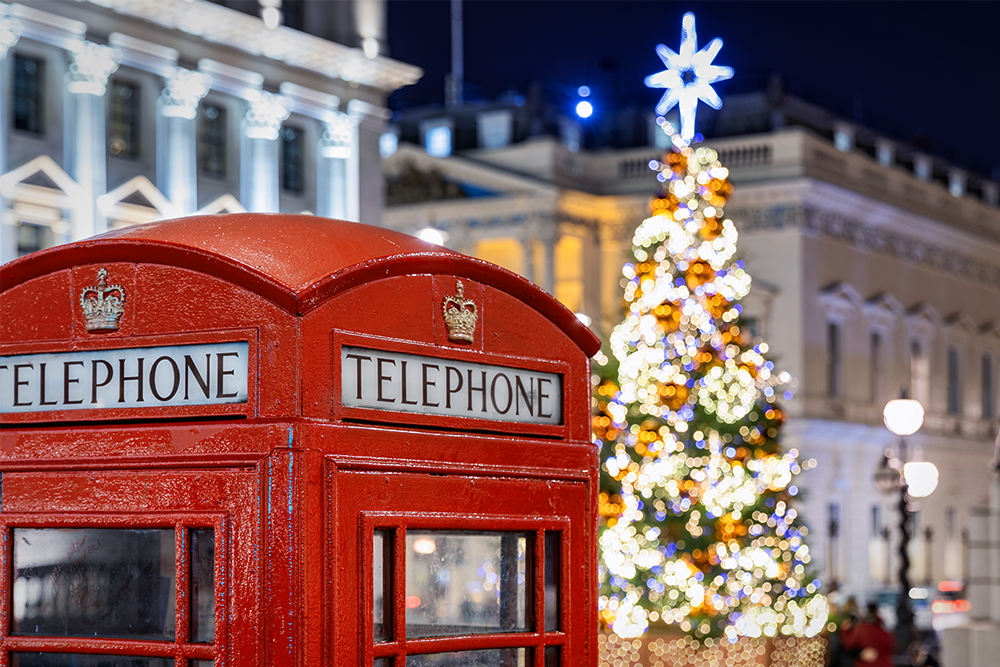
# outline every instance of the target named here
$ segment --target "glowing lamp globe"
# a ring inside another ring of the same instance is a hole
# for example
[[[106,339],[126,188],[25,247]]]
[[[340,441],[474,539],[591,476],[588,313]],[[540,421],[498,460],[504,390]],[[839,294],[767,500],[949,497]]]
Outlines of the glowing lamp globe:
[[[593,106],[590,102],[586,101],[580,101],[576,106],[576,111],[577,115],[581,118],[589,118],[593,113]]]
[[[886,405],[883,412],[884,422],[887,428],[893,433],[899,436],[906,436],[915,433],[923,423],[924,411],[919,401],[912,399],[895,399],[889,401]]]
[[[903,470],[903,477],[907,483],[909,495],[916,498],[928,497],[936,488],[938,484],[939,474],[935,465],[927,461],[915,461],[906,463]]]

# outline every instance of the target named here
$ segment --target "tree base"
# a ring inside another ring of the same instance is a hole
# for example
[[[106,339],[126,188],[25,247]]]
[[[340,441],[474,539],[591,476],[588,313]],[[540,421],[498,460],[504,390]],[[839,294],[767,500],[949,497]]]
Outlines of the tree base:
[[[734,644],[725,639],[704,641],[699,644],[682,633],[673,629],[652,627],[643,637],[628,639],[619,637],[611,632],[602,630],[599,635],[600,666],[605,667],[825,667],[828,647],[826,637],[739,638]]]

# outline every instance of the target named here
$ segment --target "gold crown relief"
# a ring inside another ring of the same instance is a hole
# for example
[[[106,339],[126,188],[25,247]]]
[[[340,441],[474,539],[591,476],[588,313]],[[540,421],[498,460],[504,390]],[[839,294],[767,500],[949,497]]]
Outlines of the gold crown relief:
[[[449,331],[449,340],[456,342],[473,342],[477,316],[477,307],[473,301],[464,298],[464,289],[462,281],[457,279],[456,284],[457,294],[444,297],[443,308],[444,319]]]
[[[116,284],[108,285],[106,281],[108,271],[104,268],[100,268],[98,275],[98,285],[84,288],[81,295],[80,301],[86,320],[86,331],[113,331],[118,329],[123,314],[126,297],[124,287]]]

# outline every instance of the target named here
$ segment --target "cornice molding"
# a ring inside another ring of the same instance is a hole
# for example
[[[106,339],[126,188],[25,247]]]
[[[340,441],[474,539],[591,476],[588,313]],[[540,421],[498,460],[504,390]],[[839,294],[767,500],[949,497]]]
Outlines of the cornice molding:
[[[272,29],[266,27],[261,19],[226,8],[204,0],[78,0],[110,9],[121,14],[145,20],[170,29],[174,29],[256,56],[264,56],[291,66],[318,73],[332,79],[337,79],[378,89],[386,93],[417,82],[424,72],[419,68],[384,57],[367,58],[362,49],[352,48],[282,26]]]
[[[4,8],[0,6],[0,61],[5,59],[9,51],[18,41],[23,31],[23,24],[19,21],[6,15]]]
[[[905,263],[921,266],[993,287],[1000,287],[1000,261],[989,261],[926,241],[882,226],[874,227],[859,219],[800,205],[789,205],[764,208],[727,208],[727,217],[732,219],[740,232],[797,228],[814,236],[845,242],[859,250],[892,257]]]
[[[87,26],[82,22],[65,18],[40,10],[18,4],[8,5],[7,13],[12,17],[19,20],[22,28],[21,37],[68,49],[85,38]]]

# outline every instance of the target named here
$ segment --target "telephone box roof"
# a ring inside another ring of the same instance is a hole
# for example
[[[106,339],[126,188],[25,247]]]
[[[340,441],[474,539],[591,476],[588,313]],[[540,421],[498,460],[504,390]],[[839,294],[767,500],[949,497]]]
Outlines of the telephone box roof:
[[[123,261],[171,265],[209,273],[260,294],[291,313],[304,314],[334,295],[366,282],[392,276],[419,273],[444,273],[475,280],[507,292],[544,315],[570,337],[590,357],[600,349],[599,339],[571,312],[538,287],[510,271],[407,235],[378,227],[306,215],[254,213],[195,216],[140,224],[37,252],[0,267],[0,293],[30,279],[76,265]]]

